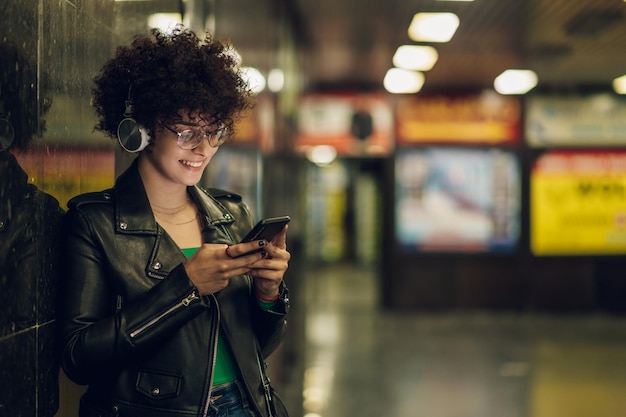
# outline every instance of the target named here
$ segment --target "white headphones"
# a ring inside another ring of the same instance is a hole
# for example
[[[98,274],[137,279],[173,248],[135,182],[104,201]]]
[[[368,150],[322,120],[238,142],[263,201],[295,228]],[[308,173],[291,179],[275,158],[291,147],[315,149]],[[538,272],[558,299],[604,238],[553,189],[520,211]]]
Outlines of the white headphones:
[[[151,139],[147,129],[137,123],[137,122],[133,117],[133,107],[131,99],[131,87],[129,87],[128,98],[125,102],[125,107],[124,118],[120,122],[117,129],[117,137],[120,144],[127,152],[134,153],[139,152],[146,148]]]

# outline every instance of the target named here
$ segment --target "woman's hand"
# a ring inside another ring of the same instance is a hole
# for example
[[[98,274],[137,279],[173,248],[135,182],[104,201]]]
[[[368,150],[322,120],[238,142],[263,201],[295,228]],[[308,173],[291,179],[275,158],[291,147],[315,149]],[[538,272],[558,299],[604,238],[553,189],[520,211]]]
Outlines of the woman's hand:
[[[252,265],[253,269],[247,273],[253,277],[257,296],[269,300],[277,298],[279,294],[279,288],[288,267],[288,263],[291,255],[286,249],[286,235],[288,226],[285,226],[272,242],[265,247],[266,256],[262,259],[258,260]]]
[[[270,245],[265,241],[255,241],[231,246],[223,244],[203,244],[200,249],[189,258],[184,267],[189,278],[202,295],[212,294],[225,288],[232,277],[250,273],[258,262],[268,255],[264,252]],[[256,250],[257,252],[249,253]]]

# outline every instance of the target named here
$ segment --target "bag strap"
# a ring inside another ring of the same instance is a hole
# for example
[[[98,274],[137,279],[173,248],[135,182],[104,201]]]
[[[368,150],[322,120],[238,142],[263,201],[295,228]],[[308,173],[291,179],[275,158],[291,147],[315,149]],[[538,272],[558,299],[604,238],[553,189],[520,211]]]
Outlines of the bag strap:
[[[266,374],[264,365],[265,363],[262,359],[261,352],[257,349],[257,357],[256,357],[260,375],[263,386],[264,396],[265,396],[268,415],[268,417],[277,417],[274,411],[270,380]]]

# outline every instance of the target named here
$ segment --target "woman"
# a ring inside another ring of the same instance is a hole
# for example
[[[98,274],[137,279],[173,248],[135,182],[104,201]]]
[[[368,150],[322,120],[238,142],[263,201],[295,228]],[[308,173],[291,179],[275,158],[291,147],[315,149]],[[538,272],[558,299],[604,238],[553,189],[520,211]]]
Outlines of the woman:
[[[290,256],[286,249],[286,226],[273,241],[238,243],[253,225],[250,213],[238,195],[216,190],[209,192],[196,185],[232,127],[236,116],[250,105],[251,92],[237,70],[237,60],[227,46],[209,37],[202,42],[193,32],[179,28],[171,35],[153,30],[151,36],[136,37],[130,46],[120,47],[95,80],[94,104],[99,116],[98,128],[118,139],[124,148],[139,155],[110,190],[78,196],[70,201],[64,223],[64,244],[62,316],[62,367],[73,381],[89,386],[81,401],[80,416],[231,416],[271,416],[277,412],[264,371],[263,359],[279,345],[284,333],[288,301],[283,279]]]

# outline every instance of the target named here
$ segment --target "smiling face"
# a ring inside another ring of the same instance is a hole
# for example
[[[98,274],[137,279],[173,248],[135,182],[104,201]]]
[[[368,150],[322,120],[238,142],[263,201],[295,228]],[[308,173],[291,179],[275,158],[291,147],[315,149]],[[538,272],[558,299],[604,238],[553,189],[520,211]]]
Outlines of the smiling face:
[[[182,116],[171,124],[165,124],[168,128],[157,125],[153,132],[154,136],[151,150],[142,152],[140,162],[143,166],[144,172],[148,173],[163,186],[167,187],[180,185],[189,186],[197,184],[200,180],[204,170],[219,148],[210,146],[206,137],[195,149],[183,149],[179,147],[177,132],[189,129],[206,132],[211,130],[211,125],[196,113],[179,112]]]

